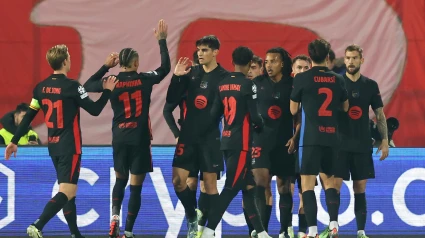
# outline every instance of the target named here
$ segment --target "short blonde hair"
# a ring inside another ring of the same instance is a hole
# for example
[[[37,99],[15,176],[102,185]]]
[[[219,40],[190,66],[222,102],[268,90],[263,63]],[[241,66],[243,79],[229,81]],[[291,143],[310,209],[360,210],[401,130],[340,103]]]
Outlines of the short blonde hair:
[[[62,64],[68,57],[68,49],[66,45],[62,44],[63,45],[57,45],[49,49],[46,54],[46,59],[53,70],[58,70],[62,68]]]

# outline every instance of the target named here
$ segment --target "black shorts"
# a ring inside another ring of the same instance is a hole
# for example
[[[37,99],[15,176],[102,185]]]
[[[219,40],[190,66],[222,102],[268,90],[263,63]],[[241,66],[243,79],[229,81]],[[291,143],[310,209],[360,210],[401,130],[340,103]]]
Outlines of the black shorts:
[[[118,143],[113,143],[113,150],[114,170],[124,176],[128,177],[130,173],[134,175],[139,175],[151,172],[153,172],[153,164],[152,160],[151,147],[150,143],[144,143],[138,146]]]
[[[198,170],[199,171],[194,170],[192,171],[190,171],[188,177],[191,178],[198,178],[199,175],[199,180],[203,181],[203,173]],[[221,178],[221,171],[216,173],[217,175],[217,180],[220,180]]]
[[[337,157],[337,151],[335,148],[326,146],[304,146],[303,149],[300,174],[303,175],[316,175],[316,176],[320,173],[324,173],[328,175],[333,175],[333,168],[334,162]]]
[[[55,169],[57,174],[58,184],[63,183],[77,184],[79,179],[81,163],[81,154],[75,154],[73,155],[55,156],[51,156]]]
[[[270,150],[264,150],[260,147],[252,147],[252,169],[265,168],[269,169],[271,175],[286,177],[295,176],[295,169],[296,163],[294,154],[288,154],[288,149],[284,146],[276,146]]]
[[[302,193],[302,188],[301,177],[300,173],[295,174],[297,175],[291,177],[291,183],[295,185],[296,182],[297,184],[297,185],[299,193]],[[318,182],[316,178],[316,182],[315,186],[318,186]]]
[[[225,150],[223,152],[226,163],[226,175],[225,188],[241,190],[245,190],[247,185],[255,186],[254,178],[251,170],[249,164],[251,156],[250,152],[246,151],[232,150]]]
[[[220,140],[213,140],[205,143],[189,144],[185,145],[185,144],[179,142],[176,147],[173,162],[173,167],[181,168],[190,171],[200,171],[212,173],[223,171],[224,167],[224,164],[222,152],[220,150]]]
[[[335,169],[334,173],[335,177],[342,178],[345,180],[350,180],[350,173],[352,180],[360,180],[371,179],[375,178],[374,161],[373,163],[372,152],[368,153],[362,153],[343,151],[338,151],[338,157],[334,163]]]

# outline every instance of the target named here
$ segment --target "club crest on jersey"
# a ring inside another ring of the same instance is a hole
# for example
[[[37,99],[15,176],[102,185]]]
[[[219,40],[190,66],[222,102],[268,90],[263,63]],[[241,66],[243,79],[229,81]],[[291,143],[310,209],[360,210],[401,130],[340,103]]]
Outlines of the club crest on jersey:
[[[83,99],[87,97],[88,95],[84,87],[80,85],[78,88],[78,93],[80,94],[80,98]]]
[[[202,81],[200,85],[200,88],[206,89],[208,86],[208,82],[204,81]]]
[[[279,99],[280,97],[280,92],[274,92],[272,95],[273,98],[275,99]]]
[[[359,98],[360,94],[359,91],[354,91],[353,89],[352,93],[352,97],[355,98]]]

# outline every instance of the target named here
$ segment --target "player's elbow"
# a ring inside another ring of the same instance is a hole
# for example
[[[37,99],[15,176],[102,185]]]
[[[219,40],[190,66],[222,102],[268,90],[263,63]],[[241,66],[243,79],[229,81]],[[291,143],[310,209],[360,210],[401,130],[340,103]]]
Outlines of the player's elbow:
[[[349,103],[347,99],[343,104],[343,108],[344,112],[348,112],[349,107]]]
[[[291,100],[290,103],[290,110],[292,115],[295,116],[298,112],[299,108],[299,104],[298,103]]]

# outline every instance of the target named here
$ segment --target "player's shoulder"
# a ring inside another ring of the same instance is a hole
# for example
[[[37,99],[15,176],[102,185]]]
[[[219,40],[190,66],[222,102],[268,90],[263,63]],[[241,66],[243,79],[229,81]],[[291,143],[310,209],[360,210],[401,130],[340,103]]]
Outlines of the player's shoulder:
[[[146,72],[142,72],[138,73],[139,78],[142,79],[148,78],[155,77],[159,75],[157,71],[153,70]]]
[[[376,85],[377,87],[378,83],[376,81],[368,77],[361,74],[361,80],[367,84],[374,85]]]
[[[230,74],[230,72],[225,69],[220,65],[218,65],[217,73],[219,76],[219,77],[223,79],[229,76]]]
[[[267,77],[264,75],[260,75],[258,76],[253,79],[252,78],[252,82],[256,84],[260,84],[267,80]]]

